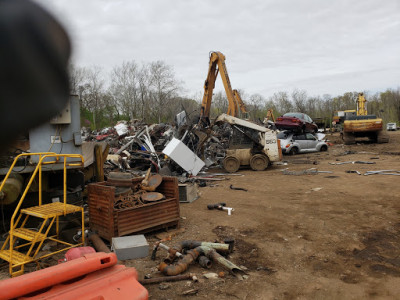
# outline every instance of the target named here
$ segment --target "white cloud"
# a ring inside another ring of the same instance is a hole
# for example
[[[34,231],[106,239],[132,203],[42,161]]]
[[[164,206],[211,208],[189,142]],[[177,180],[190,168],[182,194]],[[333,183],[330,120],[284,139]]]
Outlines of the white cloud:
[[[400,54],[400,5],[398,0],[358,0],[354,1],[340,0],[325,1],[315,0],[292,1],[288,0],[278,1],[254,0],[250,1],[138,0],[133,1],[55,0],[37,0],[57,15],[66,26],[72,37],[74,46],[74,61],[79,65],[101,65],[107,70],[128,60],[145,61],[163,60],[174,67],[177,77],[184,82],[189,95],[202,90],[208,66],[208,52],[216,49],[226,55],[226,62],[233,87],[242,89],[249,93],[258,93],[268,96],[278,91],[296,88],[307,90],[309,94],[336,94],[356,90],[374,90],[399,86]],[[218,79],[216,89],[222,89],[222,85]]]

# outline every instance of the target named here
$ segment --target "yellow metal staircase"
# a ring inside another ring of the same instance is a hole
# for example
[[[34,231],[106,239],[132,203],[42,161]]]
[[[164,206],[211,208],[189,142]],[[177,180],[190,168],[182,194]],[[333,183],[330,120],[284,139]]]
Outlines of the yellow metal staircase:
[[[82,242],[78,244],[71,244],[59,239],[59,217],[74,213],[80,212],[82,220],[82,233],[84,233],[84,211],[82,207],[69,204],[66,203],[67,197],[67,167],[74,166],[83,166],[83,157],[78,154],[57,154],[48,152],[44,153],[27,153],[21,154],[16,157],[0,187],[0,192],[19,158],[23,156],[39,155],[39,161],[11,218],[9,234],[0,251],[0,258],[9,262],[9,272],[11,276],[23,275],[25,264],[39,260],[74,247],[82,246],[84,243],[84,234],[82,234]],[[56,202],[48,204],[42,204],[42,166],[50,164],[63,164],[63,202]],[[21,206],[37,174],[39,178],[39,205],[33,207],[21,209]],[[63,245],[62,249],[43,255],[39,257],[38,254],[43,244],[47,240],[51,240]],[[26,227],[29,218],[39,218],[41,224],[37,231],[31,229]],[[49,235],[50,232],[55,224],[55,235]],[[16,244],[17,239],[24,240],[20,244]],[[66,162],[69,158],[76,159],[72,162]]]

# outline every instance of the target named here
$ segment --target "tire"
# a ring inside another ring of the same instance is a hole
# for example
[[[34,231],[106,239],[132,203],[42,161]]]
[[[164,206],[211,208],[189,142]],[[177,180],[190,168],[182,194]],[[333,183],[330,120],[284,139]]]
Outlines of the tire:
[[[238,171],[240,166],[240,162],[239,161],[236,157],[232,156],[228,156],[224,158],[223,162],[223,166],[226,171],[230,173],[234,173]]]
[[[289,152],[289,155],[294,155],[298,154],[299,151],[297,147],[293,147]]]
[[[250,160],[250,167],[255,171],[261,171],[265,170],[268,166],[269,164],[269,160],[267,156],[262,154],[256,154],[252,156]]]
[[[322,145],[324,146],[321,146],[320,151],[323,152],[328,150],[328,147],[326,145]]]

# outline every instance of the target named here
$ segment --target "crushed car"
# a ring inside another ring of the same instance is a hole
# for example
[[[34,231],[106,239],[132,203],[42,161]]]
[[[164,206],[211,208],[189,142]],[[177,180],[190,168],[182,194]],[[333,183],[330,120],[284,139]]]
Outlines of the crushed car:
[[[314,133],[318,131],[318,127],[312,119],[306,114],[298,112],[289,112],[291,113],[286,113],[276,119],[275,124],[276,128],[280,130],[289,130],[297,132],[307,132]]]

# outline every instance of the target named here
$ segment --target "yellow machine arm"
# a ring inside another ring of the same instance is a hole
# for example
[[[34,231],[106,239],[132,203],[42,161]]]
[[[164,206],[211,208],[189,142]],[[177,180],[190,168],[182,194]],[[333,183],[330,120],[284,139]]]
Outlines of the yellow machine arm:
[[[204,85],[204,92],[201,109],[200,118],[208,118],[210,115],[210,111],[213,92],[215,85],[215,83],[219,70],[222,70],[221,74],[221,78],[226,92],[229,104],[227,114],[231,116],[237,116],[238,112],[238,107],[235,100],[225,63],[225,56],[220,52],[212,52],[210,56],[209,66],[207,78]]]
[[[363,93],[359,93],[358,95],[357,104],[357,115],[359,116],[368,115],[367,108],[366,109],[366,104],[367,100],[365,98]]]
[[[268,108],[267,114],[265,120],[266,121],[271,120],[275,123],[276,122],[275,118],[273,114],[273,110],[271,107],[269,110]]]
[[[236,102],[236,110],[238,113],[240,108],[241,116],[247,119],[248,119],[248,113],[245,105],[241,98],[240,94],[239,93],[235,88],[233,91],[233,92]],[[237,115],[234,116],[237,117]]]

